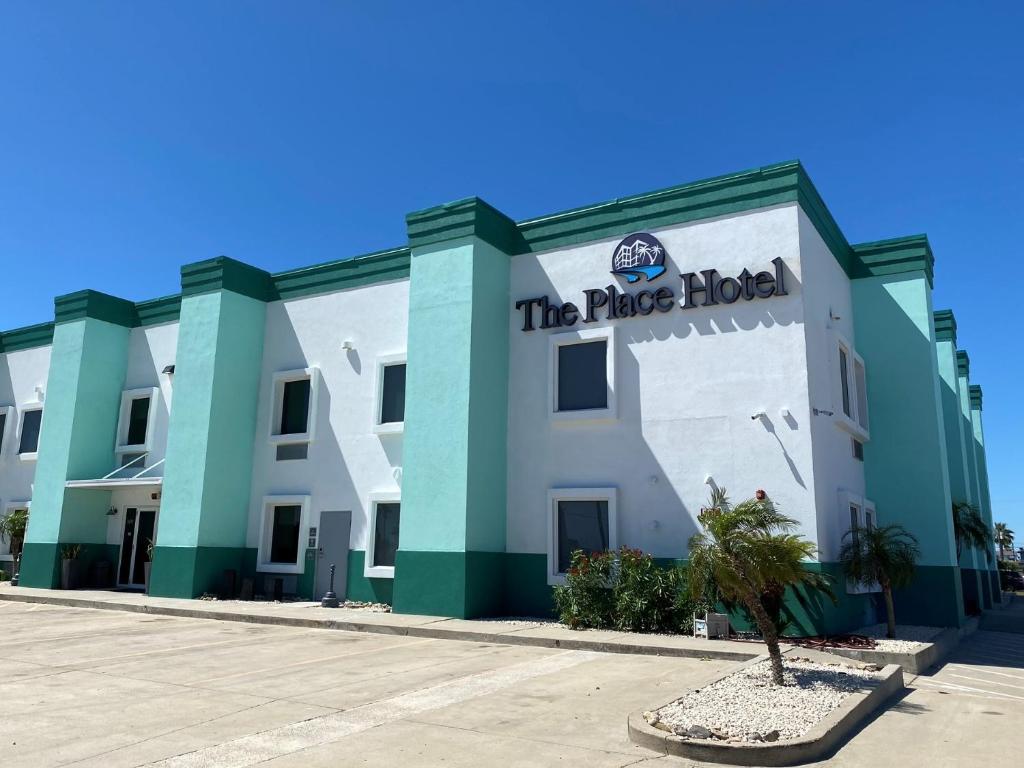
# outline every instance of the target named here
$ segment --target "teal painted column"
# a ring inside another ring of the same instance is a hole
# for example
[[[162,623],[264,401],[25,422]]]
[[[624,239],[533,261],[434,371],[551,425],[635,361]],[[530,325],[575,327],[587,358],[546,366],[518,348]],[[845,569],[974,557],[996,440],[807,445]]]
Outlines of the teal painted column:
[[[937,310],[934,314],[937,358],[940,381],[940,388],[952,503],[976,504],[976,499],[971,486],[967,455],[967,436],[964,431],[956,342],[956,320],[951,310]],[[987,607],[982,586],[982,579],[984,556],[973,547],[963,546],[959,560],[965,614],[971,613]]]
[[[115,469],[114,444],[126,368],[129,330],[135,321],[134,303],[89,290],[56,298],[52,354],[46,384],[30,514],[20,572],[22,586],[51,588],[59,585],[60,545],[83,544],[83,560],[104,556],[110,492],[92,489],[66,489],[67,480],[98,479]]]
[[[901,524],[918,539],[921,553],[914,584],[895,595],[898,622],[957,627],[963,620],[961,579],[956,558],[951,512],[951,493],[931,297],[932,254],[925,237],[918,237],[854,247],[866,275],[852,281],[856,346],[866,363],[871,436],[864,453],[867,496],[875,502],[880,524]]]
[[[979,506],[990,530],[993,530],[994,519],[989,488],[987,465],[982,418],[982,403],[983,397],[982,388],[978,385],[970,385],[969,390],[972,430],[974,440],[979,492]],[[1001,588],[998,576],[998,560],[993,560],[989,567],[989,576],[991,585],[992,601],[1001,602]],[[998,556],[993,545],[993,557]]]
[[[408,215],[411,268],[400,544],[395,567],[394,607],[399,612],[466,617],[500,612],[502,604],[506,516],[507,397],[509,341],[509,257],[524,247],[515,223],[479,199],[474,198]]]
[[[191,597],[218,590],[224,569],[242,571],[248,517],[253,453],[267,300],[274,294],[269,274],[228,258],[223,257],[182,267],[182,297],[176,358],[173,402],[170,417],[163,489],[149,593],[162,596]]]

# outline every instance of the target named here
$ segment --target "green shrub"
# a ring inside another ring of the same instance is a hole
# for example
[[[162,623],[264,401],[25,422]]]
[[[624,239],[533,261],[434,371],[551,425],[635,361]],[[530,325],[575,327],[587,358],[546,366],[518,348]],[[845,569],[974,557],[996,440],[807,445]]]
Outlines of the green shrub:
[[[613,588],[614,610],[614,621],[617,629],[635,632],[670,632],[676,630],[675,603],[676,597],[680,590],[680,570],[676,568],[666,569],[657,565],[650,554],[623,546],[618,553],[619,570]]]
[[[572,629],[601,628],[612,626],[613,599],[612,594],[612,574],[615,558],[613,552],[597,552],[590,554],[577,550],[572,553],[571,564],[566,576],[566,584],[554,587],[554,600],[560,621]]]

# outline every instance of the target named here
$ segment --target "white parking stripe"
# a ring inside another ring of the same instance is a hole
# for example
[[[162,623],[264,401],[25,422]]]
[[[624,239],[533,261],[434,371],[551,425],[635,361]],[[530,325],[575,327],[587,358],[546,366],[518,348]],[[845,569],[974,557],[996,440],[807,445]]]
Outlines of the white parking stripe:
[[[954,673],[950,673],[950,677],[961,679],[971,680],[977,682],[985,683],[987,685],[995,685],[1002,686],[1024,691],[1024,686],[1005,683],[997,681],[988,680],[981,678],[964,675],[959,675]]]
[[[951,669],[959,669],[967,671],[972,671],[979,674],[995,675],[1024,681],[1024,675],[1015,675],[1004,672],[992,670],[972,665],[954,664],[948,664],[947,667]]]
[[[554,655],[492,671],[475,674],[345,711],[322,716],[261,732],[158,762],[156,766],[241,768],[305,749],[332,742],[386,723],[489,694],[526,680],[564,670],[599,657],[598,653],[586,651],[565,651]]]
[[[952,691],[959,692],[985,694],[984,697],[991,698],[1019,700],[1024,701],[1024,697],[1017,696],[994,691],[951,683],[934,682],[918,678],[913,685],[921,685],[935,689],[946,689]]]

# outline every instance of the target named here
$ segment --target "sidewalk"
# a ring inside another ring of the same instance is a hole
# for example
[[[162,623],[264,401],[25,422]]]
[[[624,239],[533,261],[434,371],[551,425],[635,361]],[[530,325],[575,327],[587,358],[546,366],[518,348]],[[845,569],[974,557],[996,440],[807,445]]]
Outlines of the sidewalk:
[[[6,582],[0,588],[0,600],[153,614],[191,618],[432,638],[621,653],[745,661],[765,651],[760,642],[707,640],[675,635],[650,635],[601,630],[572,631],[556,623],[540,621],[464,620],[430,616],[384,613],[352,608],[324,609],[318,603],[304,602],[284,603],[161,598],[136,593],[80,590],[68,591],[12,587]]]

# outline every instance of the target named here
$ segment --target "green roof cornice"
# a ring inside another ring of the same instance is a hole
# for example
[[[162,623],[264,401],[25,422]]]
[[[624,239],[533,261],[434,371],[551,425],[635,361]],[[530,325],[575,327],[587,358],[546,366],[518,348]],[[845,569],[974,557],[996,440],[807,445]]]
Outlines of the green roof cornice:
[[[955,347],[956,341],[956,334],[957,324],[952,310],[937,310],[933,312],[934,323],[937,341],[951,341]]]
[[[982,410],[982,389],[980,385],[970,385],[969,390],[970,400],[972,409]]]
[[[135,325],[143,327],[176,321],[179,319],[182,295],[178,294],[135,303],[136,317]]]
[[[516,223],[478,197],[472,197],[454,202],[411,213],[406,216],[409,247],[413,249],[470,237],[476,237],[511,255],[525,252],[529,249]]]
[[[966,350],[961,349],[957,350],[956,357],[958,375],[964,377],[969,377],[969,373],[970,363],[968,354]]]
[[[91,318],[130,328],[136,324],[135,306],[133,302],[93,290],[87,289],[57,297],[55,301],[55,323],[59,324],[87,318]]]
[[[263,301],[273,300],[273,285],[270,275],[265,271],[224,256],[186,265],[181,268],[182,297],[184,297],[224,290],[240,294]]]
[[[933,281],[934,258],[926,234],[911,236],[853,245],[853,253],[859,258],[860,270],[858,277],[874,277],[915,272],[924,272],[930,287]]]
[[[0,333],[0,353],[5,353],[45,346],[52,344],[54,322],[47,322],[7,331]]]
[[[272,276],[275,298],[288,299],[313,294],[346,289],[375,283],[408,278],[410,270],[410,248],[401,247],[377,252],[358,257],[277,273]]]

